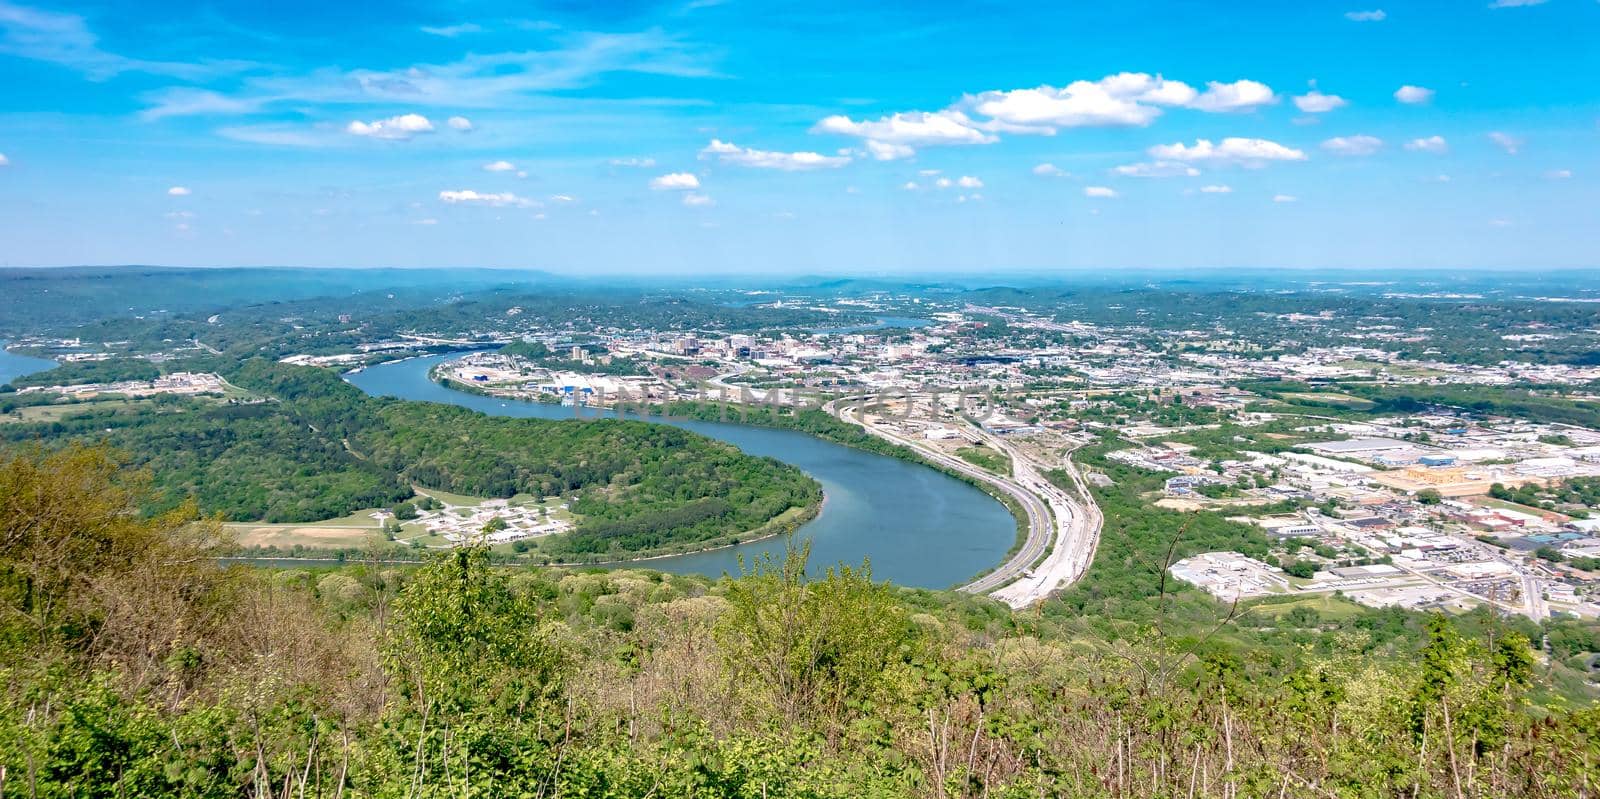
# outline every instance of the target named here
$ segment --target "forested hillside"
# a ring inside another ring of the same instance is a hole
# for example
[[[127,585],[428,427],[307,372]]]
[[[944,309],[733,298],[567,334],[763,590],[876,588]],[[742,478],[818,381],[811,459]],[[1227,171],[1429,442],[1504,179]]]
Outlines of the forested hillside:
[[[564,551],[587,554],[619,554],[692,543],[757,529],[790,508],[806,508],[820,501],[820,487],[798,470],[774,460],[748,456],[729,445],[678,428],[611,419],[583,423],[491,417],[454,406],[368,397],[330,371],[249,360],[230,375],[231,381],[270,399],[259,404],[221,405],[196,400],[90,411],[50,423],[0,425],[0,436],[12,444],[105,442],[128,457],[130,466],[149,468],[159,494],[147,499],[146,512],[159,512],[194,497],[202,512],[234,520],[315,521],[409,498],[413,484],[476,496],[509,497],[519,493],[572,497],[583,522],[565,541]]]
[[[216,527],[191,522],[192,507],[152,519],[125,512],[144,503],[143,488],[94,449],[0,461],[0,789],[15,796],[374,797],[1451,797],[1592,797],[1600,754],[1600,709],[1529,703],[1545,669],[1524,636],[1493,624],[1465,629],[1442,616],[1403,615],[1405,646],[1374,657],[1361,630],[1337,634],[1330,650],[1246,647],[1190,629],[1181,637],[1148,626],[1113,635],[1075,619],[1014,614],[995,602],[954,593],[905,591],[872,582],[869,570],[804,568],[803,553],[725,581],[636,571],[494,570],[482,550],[460,549],[412,571],[374,560],[331,572],[216,569]]]

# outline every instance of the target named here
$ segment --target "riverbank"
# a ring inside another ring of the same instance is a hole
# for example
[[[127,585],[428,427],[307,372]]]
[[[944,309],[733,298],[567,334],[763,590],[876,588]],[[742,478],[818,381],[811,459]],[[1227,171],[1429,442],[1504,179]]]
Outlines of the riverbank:
[[[822,484],[826,501],[815,517],[801,525],[794,538],[811,543],[813,564],[858,566],[869,559],[874,577],[917,588],[944,589],[1000,562],[1016,540],[1016,520],[1010,508],[983,490],[899,452],[851,439],[848,428],[818,431],[815,423],[797,425],[788,419],[763,425],[753,412],[747,424],[739,424],[739,409],[729,408],[729,424],[720,422],[717,408],[697,419],[650,417],[647,421],[681,427],[727,442],[752,455],[770,457],[798,467]],[[446,354],[372,367],[345,377],[370,394],[458,405],[492,415],[572,420],[573,408],[476,395],[441,385],[427,378],[432,366],[456,356]],[[711,575],[738,572],[741,557],[747,563],[766,556],[782,557],[787,544],[780,535],[756,542],[742,536],[740,544],[711,551],[650,560],[650,568],[676,573]],[[821,423],[835,426],[825,415]]]

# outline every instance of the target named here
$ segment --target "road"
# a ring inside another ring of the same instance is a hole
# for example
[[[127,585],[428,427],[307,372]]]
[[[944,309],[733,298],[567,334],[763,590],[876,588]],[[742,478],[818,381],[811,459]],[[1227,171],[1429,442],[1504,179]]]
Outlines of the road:
[[[1091,500],[1086,507],[1050,482],[1030,459],[999,437],[974,428],[976,436],[1010,457],[1014,472],[1009,479],[875,425],[867,424],[859,404],[862,398],[843,398],[825,404],[824,409],[893,443],[908,447],[931,461],[1002,491],[1016,500],[1027,515],[1028,531],[1022,546],[1005,563],[959,589],[970,593],[990,594],[1016,609],[1034,604],[1082,576],[1091,560],[1098,541],[1101,516]],[[1069,459],[1062,464],[1084,498],[1092,496]]]
[[[1029,491],[1045,498],[1052,510],[1055,521],[1052,545],[1048,556],[1013,582],[990,593],[1015,608],[1026,607],[1044,599],[1056,591],[1080,579],[1089,567],[1098,543],[1102,520],[1101,514],[1081,476],[1070,460],[1070,454],[1063,459],[1062,470],[1071,477],[1081,500],[1058,487],[1045,476],[1009,442],[985,433],[985,441],[1012,457],[1014,478]]]

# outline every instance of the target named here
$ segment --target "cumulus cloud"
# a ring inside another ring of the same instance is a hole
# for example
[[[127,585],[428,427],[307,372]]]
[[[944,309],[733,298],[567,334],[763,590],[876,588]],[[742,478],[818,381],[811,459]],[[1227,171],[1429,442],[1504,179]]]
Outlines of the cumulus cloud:
[[[1227,194],[1233,191],[1231,186],[1219,184],[1209,185],[1203,186],[1198,190],[1202,193],[1213,194]]]
[[[1334,137],[1323,141],[1321,145],[1324,150],[1337,155],[1352,156],[1363,156],[1372,155],[1382,148],[1383,143],[1381,139],[1366,134],[1346,137]]]
[[[1153,178],[1176,177],[1192,177],[1200,174],[1200,170],[1188,164],[1171,161],[1155,161],[1123,165],[1112,168],[1114,174],[1131,177]]]
[[[533,201],[519,196],[510,192],[492,193],[483,193],[472,190],[445,190],[439,192],[438,198],[445,203],[452,204],[484,205],[498,207],[531,207],[538,204]]]
[[[972,189],[981,188],[985,185],[979,178],[972,176],[961,176],[956,182],[957,187]]]
[[[461,116],[451,116],[446,121],[447,126],[454,130],[461,132],[470,132],[474,129],[474,125],[468,118]]]
[[[1324,94],[1313,88],[1307,94],[1294,97],[1293,102],[1300,111],[1307,113],[1325,113],[1347,106],[1349,101],[1336,95]]]
[[[1045,177],[1066,177],[1068,173],[1051,163],[1041,163],[1032,168],[1032,174]]]
[[[1387,18],[1386,12],[1381,9],[1361,11],[1354,11],[1346,12],[1345,17],[1349,20],[1359,22],[1381,22]]]
[[[842,115],[829,116],[814,125],[810,132],[846,135],[863,139],[869,154],[877,160],[894,160],[914,155],[915,147],[927,145],[984,144],[998,142],[998,137],[979,129],[966,114],[954,109],[937,112],[901,112],[875,120],[854,120]]]
[[[796,171],[842,167],[850,162],[851,158],[845,155],[829,156],[814,152],[780,152],[743,148],[728,142],[714,139],[698,153],[701,159],[715,159],[721,162],[746,167]]]
[[[1044,85],[1036,88],[983,92],[967,98],[966,103],[976,113],[987,117],[1016,132],[1052,133],[1058,128],[1109,126],[1146,126],[1162,113],[1161,106],[1185,106],[1195,102],[1200,94],[1187,84],[1141,73],[1122,73],[1093,81],[1079,80],[1060,88]]]
[[[517,171],[514,164],[505,160],[497,160],[483,165],[483,170],[491,172],[506,172]]]
[[[1444,137],[1437,135],[1414,139],[1405,144],[1405,149],[1412,151],[1434,153],[1444,153],[1448,151],[1448,143]]]
[[[689,192],[683,195],[682,203],[687,206],[696,207],[702,207],[709,206],[714,204],[714,200],[707,195],[695,192]]]
[[[699,189],[700,181],[693,173],[680,172],[662,175],[652,179],[649,184],[651,189],[659,191],[684,190]]]
[[[167,191],[168,196],[180,197],[192,195],[191,189],[183,186],[172,186]]]
[[[1208,139],[1197,139],[1194,145],[1177,144],[1152,146],[1147,152],[1156,160],[1190,163],[1203,163],[1237,165],[1253,168],[1263,166],[1270,161],[1302,161],[1308,159],[1304,152],[1269,140],[1239,137],[1227,137],[1217,144]]]
[[[1277,101],[1274,92],[1264,84],[1246,79],[1231,83],[1209,82],[1204,93],[1182,82],[1144,73],[1119,73],[1095,81],[1079,80],[1060,88],[1046,85],[1035,88],[984,92],[965,98],[964,105],[988,120],[978,126],[1003,132],[1054,134],[1058,128],[1150,125],[1168,107],[1180,107],[1212,112],[1245,110]]]
[[[1117,192],[1112,188],[1101,186],[1088,186],[1083,189],[1083,193],[1085,197],[1094,198],[1115,198],[1119,196]]]
[[[1298,198],[1292,195],[1284,194],[1277,194],[1272,198],[1274,203],[1289,203],[1296,202]]]
[[[862,140],[866,154],[877,160],[894,160],[913,156],[918,148],[932,146],[991,144],[999,140],[999,134],[1053,135],[1063,128],[1120,126],[1139,127],[1149,125],[1168,108],[1185,108],[1209,112],[1245,111],[1279,101],[1272,89],[1258,81],[1208,82],[1203,92],[1185,83],[1146,73],[1121,73],[1094,80],[1078,80],[1061,87],[1049,85],[1021,89],[985,91],[966,95],[959,102],[943,110],[899,112],[876,119],[855,120],[843,115],[828,116],[812,127],[811,133],[853,136]]]
[[[346,130],[349,134],[371,138],[391,140],[407,140],[416,135],[435,132],[435,128],[432,122],[421,114],[410,113],[370,122],[352,121],[347,125]]]
[[[1488,138],[1508,154],[1513,155],[1517,154],[1523,142],[1521,138],[1512,135],[1501,131],[1495,131],[1488,134]]]
[[[1434,90],[1412,85],[1404,85],[1394,92],[1394,96],[1397,101],[1407,104],[1423,104],[1431,101],[1435,94]]]
[[[648,168],[656,166],[656,159],[647,157],[643,158],[630,158],[614,158],[609,161],[610,165],[616,167]]]
[[[911,157],[915,154],[915,149],[907,145],[873,140],[866,140],[865,146],[869,155],[876,160],[882,161],[895,160]]]
[[[1208,90],[1186,105],[1199,110],[1214,112],[1230,112],[1251,110],[1257,107],[1276,103],[1278,99],[1270,87],[1252,80],[1240,80],[1232,83],[1207,82]]]

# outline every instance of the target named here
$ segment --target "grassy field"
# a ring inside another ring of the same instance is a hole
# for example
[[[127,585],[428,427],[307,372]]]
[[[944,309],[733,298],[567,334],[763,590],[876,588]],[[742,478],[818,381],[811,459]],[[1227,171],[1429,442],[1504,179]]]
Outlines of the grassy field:
[[[1298,607],[1306,607],[1316,611],[1323,620],[1334,621],[1352,618],[1362,613],[1362,608],[1353,602],[1329,594],[1308,597],[1291,601],[1266,601],[1249,607],[1247,613],[1252,616],[1277,619]]]
[[[1548,514],[1552,514],[1565,522],[1571,518],[1558,513],[1524,505],[1487,496],[1471,497],[1471,503],[1482,507],[1512,511],[1542,517]]]
[[[1361,410],[1373,407],[1374,403],[1365,399],[1345,394],[1334,392],[1303,392],[1299,393],[1284,393],[1284,397],[1296,400],[1332,404],[1356,410]]]
[[[376,509],[367,509],[339,518],[307,523],[282,524],[246,523],[229,523],[226,527],[234,533],[237,544],[248,547],[256,546],[289,548],[298,545],[307,547],[340,548],[362,546],[375,536],[382,537],[377,521],[370,516]]]
[[[959,457],[979,467],[1001,475],[1009,475],[1012,471],[1010,458],[1005,454],[985,445],[961,448],[955,451]]]

